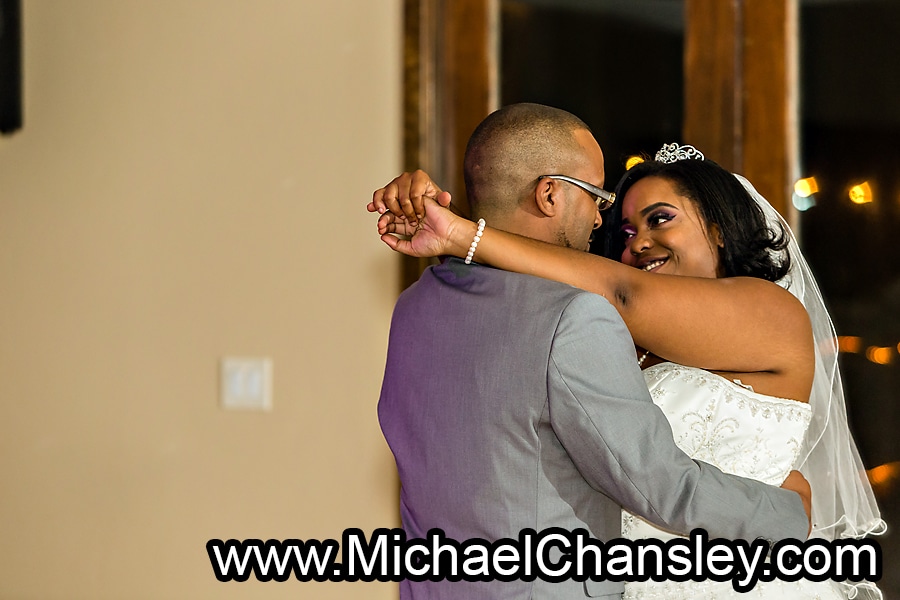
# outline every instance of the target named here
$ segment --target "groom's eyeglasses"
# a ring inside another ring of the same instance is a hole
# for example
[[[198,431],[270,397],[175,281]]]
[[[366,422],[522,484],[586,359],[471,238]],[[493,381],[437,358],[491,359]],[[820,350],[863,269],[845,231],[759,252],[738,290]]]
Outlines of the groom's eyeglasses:
[[[616,195],[592,184],[586,182],[575,178],[563,175],[543,175],[538,177],[538,180],[545,178],[549,178],[561,180],[572,184],[582,189],[593,197],[599,211],[603,211],[611,207],[615,201]]]

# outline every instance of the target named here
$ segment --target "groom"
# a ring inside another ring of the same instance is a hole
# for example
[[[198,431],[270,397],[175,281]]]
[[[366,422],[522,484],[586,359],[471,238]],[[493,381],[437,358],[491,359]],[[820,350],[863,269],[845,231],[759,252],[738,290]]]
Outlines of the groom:
[[[452,540],[518,538],[520,530],[583,529],[601,542],[620,537],[622,507],[668,529],[684,532],[703,527],[713,537],[736,539],[805,539],[810,522],[796,493],[724,474],[709,465],[692,461],[675,446],[667,420],[651,400],[635,359],[633,341],[617,312],[604,298],[558,283],[452,259],[429,269],[399,299],[394,312],[379,410],[381,428],[395,456],[401,481],[401,516],[407,538],[426,538],[429,530],[440,529]],[[604,181],[603,153],[585,124],[570,113],[540,105],[518,103],[489,115],[474,132],[467,147],[464,165],[467,194],[473,218],[484,218],[491,226],[555,244],[584,249],[601,219],[594,196],[574,182],[539,176],[556,173],[600,187]],[[565,580],[553,583],[539,579],[502,582],[401,581],[401,598],[619,598],[624,587],[621,582]]]

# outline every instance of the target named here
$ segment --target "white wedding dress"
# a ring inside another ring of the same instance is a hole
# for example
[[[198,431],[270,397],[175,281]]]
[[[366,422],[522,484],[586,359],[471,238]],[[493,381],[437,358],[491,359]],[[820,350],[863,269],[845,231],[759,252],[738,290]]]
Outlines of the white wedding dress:
[[[804,435],[812,417],[809,404],[764,395],[705,370],[664,362],[645,369],[643,373],[654,402],[661,408],[670,422],[677,445],[691,457],[714,465],[724,471],[778,486],[785,479],[798,457]],[[832,582],[785,581],[760,582],[748,593],[740,594],[734,591],[730,581],[718,582],[700,581],[626,582],[624,599],[713,600],[728,598],[776,598],[832,600],[844,598]],[[627,539],[654,538],[664,540],[675,539],[677,535],[660,529],[636,516],[623,511],[622,534]]]

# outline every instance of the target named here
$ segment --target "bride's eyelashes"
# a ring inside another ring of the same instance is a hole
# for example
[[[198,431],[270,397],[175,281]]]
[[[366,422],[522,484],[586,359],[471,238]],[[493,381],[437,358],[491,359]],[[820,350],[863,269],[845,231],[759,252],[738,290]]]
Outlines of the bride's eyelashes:
[[[646,220],[649,227],[654,228],[659,226],[674,219],[675,215],[666,211],[662,211],[655,212],[648,216]]]
[[[667,211],[661,210],[650,214],[650,215],[645,218],[648,228],[653,229],[674,219],[676,215]],[[636,227],[627,223],[620,230],[622,237],[626,242],[632,238],[637,232]]]

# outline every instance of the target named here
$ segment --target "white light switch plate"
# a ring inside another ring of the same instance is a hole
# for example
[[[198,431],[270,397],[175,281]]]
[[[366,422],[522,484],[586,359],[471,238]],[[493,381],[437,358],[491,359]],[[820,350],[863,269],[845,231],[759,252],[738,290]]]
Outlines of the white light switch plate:
[[[224,357],[220,363],[220,406],[225,409],[252,410],[268,411],[272,409],[272,361],[268,358],[256,358]]]

